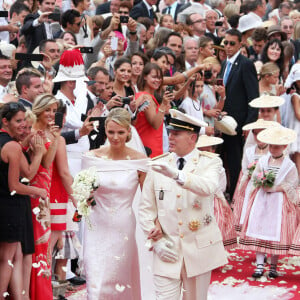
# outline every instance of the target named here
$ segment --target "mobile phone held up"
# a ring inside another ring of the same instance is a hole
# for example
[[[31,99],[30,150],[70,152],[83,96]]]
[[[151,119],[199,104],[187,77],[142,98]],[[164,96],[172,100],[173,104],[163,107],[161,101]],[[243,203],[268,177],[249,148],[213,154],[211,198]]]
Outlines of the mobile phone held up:
[[[216,85],[220,86],[223,85],[223,79],[221,78],[217,78],[216,81]]]
[[[80,50],[81,53],[87,53],[88,54],[93,53],[93,47],[81,47]]]
[[[174,87],[172,84],[171,86],[167,86],[166,89],[166,91],[170,92],[168,93],[173,93]]]
[[[63,126],[63,113],[61,112],[56,112],[55,115],[55,125],[59,127],[60,128],[64,127]]]

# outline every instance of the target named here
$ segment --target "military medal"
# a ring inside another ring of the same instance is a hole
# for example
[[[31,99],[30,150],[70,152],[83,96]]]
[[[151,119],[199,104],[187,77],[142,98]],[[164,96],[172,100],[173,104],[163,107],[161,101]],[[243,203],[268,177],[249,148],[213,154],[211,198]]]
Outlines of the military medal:
[[[200,224],[199,220],[195,219],[193,221],[192,219],[189,223],[189,229],[192,231],[197,231],[199,229],[200,225]]]
[[[164,198],[164,191],[162,189],[162,187],[159,193],[159,200],[163,200]]]

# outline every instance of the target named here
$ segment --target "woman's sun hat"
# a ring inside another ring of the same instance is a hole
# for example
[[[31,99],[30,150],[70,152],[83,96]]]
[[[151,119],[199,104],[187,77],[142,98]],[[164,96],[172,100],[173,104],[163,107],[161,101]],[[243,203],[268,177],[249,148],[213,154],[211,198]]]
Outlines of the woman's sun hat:
[[[263,119],[258,119],[257,121],[250,123],[242,127],[242,130],[246,130],[244,131],[259,129],[264,129],[272,127],[277,127],[281,126],[278,122],[272,121],[267,121]]]
[[[276,96],[264,95],[261,96],[252,100],[249,104],[251,107],[258,108],[270,108],[277,107],[281,106],[285,102],[284,98]]]
[[[207,147],[216,145],[221,144],[223,143],[223,139],[218,137],[204,135],[200,135],[197,142],[196,147],[197,148]]]
[[[262,142],[267,144],[276,145],[287,145],[294,142],[297,138],[297,134],[294,130],[280,126],[278,127],[271,127],[266,129],[262,131],[257,135],[257,139]]]
[[[230,135],[232,136],[237,134],[236,130],[237,126],[237,123],[233,117],[226,115],[219,120],[215,120],[215,122],[214,124],[216,129],[225,134]]]

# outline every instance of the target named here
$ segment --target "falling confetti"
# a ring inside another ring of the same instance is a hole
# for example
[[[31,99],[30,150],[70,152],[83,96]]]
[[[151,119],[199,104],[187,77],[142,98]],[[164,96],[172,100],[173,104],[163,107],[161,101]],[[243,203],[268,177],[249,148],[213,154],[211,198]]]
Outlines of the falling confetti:
[[[34,263],[32,264],[33,268],[39,268],[40,266],[40,262],[36,263]]]
[[[40,208],[38,207],[36,207],[32,209],[33,214],[35,215],[39,214],[40,210]]]
[[[13,268],[14,266],[11,261],[12,260],[8,260],[8,265]]]
[[[14,190],[9,194],[12,196],[14,196],[16,193],[16,191]]]
[[[125,286],[117,284],[116,283],[115,288],[116,290],[121,293],[125,290]]]
[[[9,294],[8,292],[4,292],[3,295],[4,299],[5,298],[10,295]]]

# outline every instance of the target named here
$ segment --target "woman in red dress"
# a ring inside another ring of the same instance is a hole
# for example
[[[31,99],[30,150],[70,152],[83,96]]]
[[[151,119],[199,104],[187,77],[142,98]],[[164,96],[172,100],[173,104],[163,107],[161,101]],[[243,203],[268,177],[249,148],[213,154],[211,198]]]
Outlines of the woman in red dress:
[[[138,88],[140,92],[135,95],[135,98],[137,102],[137,106],[145,101],[149,101],[149,107],[144,111],[138,114],[135,126],[144,146],[150,148],[152,152],[150,156],[151,158],[163,154],[163,128],[164,116],[168,113],[170,106],[170,101],[173,100],[173,94],[166,91],[160,105],[154,95],[154,91],[160,91],[162,86],[163,76],[161,68],[157,64],[151,63],[147,63],[139,79]]]
[[[30,294],[31,300],[53,300],[51,281],[51,262],[50,239],[51,232],[50,223],[50,217],[49,198],[53,161],[55,157],[60,134],[59,127],[54,125],[54,116],[58,106],[58,101],[52,94],[44,94],[37,97],[33,103],[32,112],[36,115],[37,120],[33,127],[35,131],[40,132],[44,138],[44,143],[47,150],[43,157],[42,162],[36,175],[31,181],[31,186],[41,187],[47,190],[48,198],[44,201],[39,198],[31,198],[31,202],[33,225],[35,248],[35,252],[33,255],[33,261],[30,286]]]

